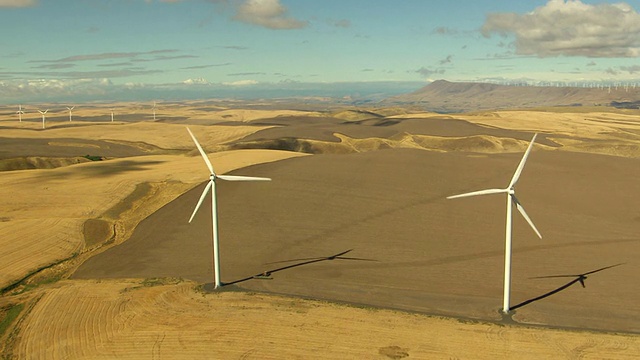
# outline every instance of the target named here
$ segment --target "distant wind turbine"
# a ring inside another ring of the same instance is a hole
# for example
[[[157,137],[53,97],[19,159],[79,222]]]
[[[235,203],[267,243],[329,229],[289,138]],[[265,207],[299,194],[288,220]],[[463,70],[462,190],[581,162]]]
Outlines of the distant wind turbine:
[[[24,111],[22,109],[22,105],[19,105],[19,109],[16,113],[18,114],[19,118],[19,122],[22,122],[22,116],[24,113]]]
[[[471,192],[447,197],[447,199],[450,199],[490,194],[507,193],[506,225],[505,246],[504,284],[503,301],[503,312],[508,313],[510,309],[511,266],[512,225],[512,205],[515,204],[517,209],[535,232],[540,239],[542,236],[533,223],[518,200],[515,196],[515,186],[523,170],[526,161],[535,141],[537,134],[535,134],[532,139],[511,180],[507,188],[501,189],[490,189]]]
[[[43,111],[38,110],[39,112],[42,116],[42,128],[45,129],[46,116],[45,115],[48,111],[50,109],[48,109],[43,112]]]
[[[219,250],[218,229],[217,206],[216,184],[216,180],[220,179],[228,181],[270,181],[270,178],[241,176],[223,175],[219,175],[215,174],[213,167],[206,154],[194,135],[188,127],[187,129],[210,172],[209,181],[204,190],[189,220],[189,224],[192,221],[207,195],[211,190],[212,216],[212,231],[213,253],[214,281],[214,289],[222,286],[220,274],[220,263]]]
[[[69,112],[69,120],[71,123],[72,119],[72,110],[76,107],[74,106],[70,107],[67,107],[67,108]]]
[[[109,109],[111,110],[111,122],[114,122],[114,110],[113,108]]]
[[[156,118],[156,103],[154,100],[153,107],[153,119],[155,122]]]

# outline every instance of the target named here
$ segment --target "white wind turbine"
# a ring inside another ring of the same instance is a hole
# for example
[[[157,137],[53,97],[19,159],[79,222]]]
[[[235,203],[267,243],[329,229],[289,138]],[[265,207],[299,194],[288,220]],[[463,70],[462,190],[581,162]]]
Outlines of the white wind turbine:
[[[42,116],[42,128],[45,129],[46,116],[45,115],[48,111],[50,109],[48,109],[43,112],[43,111],[38,110],[39,112]]]
[[[507,194],[506,226],[505,247],[504,282],[503,305],[503,312],[508,313],[510,309],[511,268],[512,222],[512,204],[515,204],[517,209],[535,232],[540,239],[542,236],[533,223],[518,200],[515,196],[515,186],[521,174],[528,156],[532,148],[537,135],[536,133],[532,139],[511,180],[507,188],[501,189],[490,189],[471,192],[447,197],[449,199],[481,195],[503,193]]]
[[[71,123],[72,119],[72,110],[76,107],[74,106],[70,107],[65,107],[68,109],[69,113],[69,120]]]
[[[19,109],[16,113],[18,114],[19,118],[19,122],[22,122],[22,116],[24,113],[24,111],[22,109],[22,105],[19,105]]]
[[[111,113],[111,122],[114,122],[114,108],[112,108],[110,109]]]
[[[153,119],[155,122],[156,118],[156,103],[154,100],[153,107]]]
[[[241,176],[223,175],[219,175],[215,174],[213,167],[206,154],[194,135],[188,127],[186,127],[196,146],[203,158],[210,172],[209,181],[204,190],[189,220],[190,224],[203,202],[209,191],[211,191],[212,215],[212,232],[214,279],[214,288],[217,288],[221,286],[219,249],[218,226],[216,192],[216,180],[219,179],[229,181],[270,181],[270,178]]]

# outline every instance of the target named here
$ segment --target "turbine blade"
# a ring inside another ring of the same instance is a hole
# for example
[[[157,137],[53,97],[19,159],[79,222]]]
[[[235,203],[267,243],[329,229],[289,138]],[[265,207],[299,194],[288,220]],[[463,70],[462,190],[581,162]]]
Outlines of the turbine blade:
[[[526,162],[528,156],[533,146],[535,140],[537,136],[537,132],[533,137],[523,157],[520,162],[508,187],[509,188],[511,188],[515,186],[522,172]]]
[[[491,194],[502,193],[508,192],[508,189],[485,189],[487,190],[483,190],[466,193],[460,194],[458,195],[448,196],[447,199],[452,199],[466,197],[481,195]]]
[[[212,186],[212,181],[210,180],[204,190],[189,220],[189,224],[192,221],[207,195]]]
[[[534,231],[538,236],[542,240],[542,236],[524,209],[524,208],[515,196],[516,195],[511,195],[511,197],[513,201],[516,205],[517,210],[518,210]]]
[[[230,181],[271,181],[271,179],[270,178],[258,177],[240,176],[228,175],[217,175],[216,177],[223,180]]]
[[[203,158],[207,166],[210,171],[210,173],[215,175],[212,164],[210,162],[206,154],[194,135],[188,127],[187,128],[187,129],[194,142],[196,146]]]

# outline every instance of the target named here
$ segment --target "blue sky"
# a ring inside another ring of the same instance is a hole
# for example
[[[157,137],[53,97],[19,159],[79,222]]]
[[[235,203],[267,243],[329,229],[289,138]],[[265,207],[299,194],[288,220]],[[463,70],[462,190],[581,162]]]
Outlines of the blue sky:
[[[437,78],[455,81],[565,81],[634,81],[640,78],[640,0],[622,2],[582,0],[523,1],[333,0],[0,0],[0,94],[4,102],[16,100],[37,101],[48,98],[92,95],[105,98],[124,91],[152,93],[164,89],[228,89],[233,94],[252,89],[334,87],[357,83],[395,84],[397,91],[420,87]]]

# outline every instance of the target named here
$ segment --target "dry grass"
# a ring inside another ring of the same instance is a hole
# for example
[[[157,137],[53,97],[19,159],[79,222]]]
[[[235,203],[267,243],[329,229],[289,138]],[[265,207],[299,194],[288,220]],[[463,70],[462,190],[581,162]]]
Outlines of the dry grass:
[[[144,149],[145,144],[165,149],[193,149],[193,144],[185,129],[185,125],[170,124],[150,122],[106,124],[94,124],[88,127],[86,123],[74,122],[72,127],[53,126],[45,131],[31,131],[35,128],[31,123],[23,123],[16,128],[2,130],[2,137],[17,138],[50,139],[50,145],[62,145],[73,146],[76,144],[55,139],[78,139],[109,140],[132,144],[138,144]],[[201,137],[200,141],[211,146],[238,139],[260,130],[269,127],[251,126],[220,126],[213,127],[197,125],[189,125],[192,131]],[[87,152],[91,153],[92,149],[84,146],[78,150],[80,156]]]
[[[323,302],[276,296],[232,292],[213,294],[195,293],[193,282],[170,285],[146,286],[138,281],[65,281],[48,290],[26,318],[15,341],[12,354],[17,358],[82,359],[130,359],[170,357],[176,359],[210,358],[227,359],[239,358],[246,359],[337,359],[464,358],[484,359],[507,358],[530,359],[552,358],[611,359],[634,359],[640,351],[640,337],[634,336],[567,331],[469,322],[390,311],[358,308]]]

